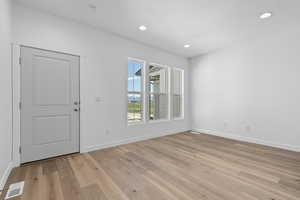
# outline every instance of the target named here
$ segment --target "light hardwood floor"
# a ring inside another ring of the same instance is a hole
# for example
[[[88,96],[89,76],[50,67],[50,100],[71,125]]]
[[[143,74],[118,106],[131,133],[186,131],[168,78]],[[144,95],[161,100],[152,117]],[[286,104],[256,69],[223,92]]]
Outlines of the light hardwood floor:
[[[57,199],[72,200],[96,200],[100,199],[109,200],[164,200],[168,199],[173,200],[291,200],[300,200],[300,153],[292,152],[264,146],[236,141],[202,134],[196,135],[189,133],[182,133],[174,135],[135,143],[83,154],[76,154],[27,164],[13,170],[6,187],[11,183],[25,180],[25,191],[23,196],[13,199],[32,200],[53,200]]]

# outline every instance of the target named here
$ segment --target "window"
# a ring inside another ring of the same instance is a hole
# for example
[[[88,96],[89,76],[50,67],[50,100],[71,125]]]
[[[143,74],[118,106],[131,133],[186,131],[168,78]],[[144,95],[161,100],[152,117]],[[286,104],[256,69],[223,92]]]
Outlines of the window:
[[[168,119],[169,117],[169,105],[168,84],[168,68],[164,66],[154,64],[150,64],[148,70],[148,92],[149,90],[148,99],[148,111],[149,109],[148,115],[148,119],[151,120],[157,120]]]
[[[127,67],[128,72],[127,85],[127,120],[128,124],[134,124],[138,123],[174,119],[184,119],[184,70],[176,68],[171,68],[164,65],[151,63],[146,66],[146,62],[138,59],[130,58],[129,57]]]
[[[174,68],[172,71],[172,93],[173,107],[172,114],[173,118],[183,118],[183,70]]]
[[[144,85],[143,83],[144,67],[145,62],[137,60],[133,59],[129,59],[127,69],[128,67],[128,72],[127,91],[128,89],[127,98],[127,119],[129,123],[134,122],[142,122],[144,118],[143,115],[144,111],[143,107],[144,103],[143,104]]]

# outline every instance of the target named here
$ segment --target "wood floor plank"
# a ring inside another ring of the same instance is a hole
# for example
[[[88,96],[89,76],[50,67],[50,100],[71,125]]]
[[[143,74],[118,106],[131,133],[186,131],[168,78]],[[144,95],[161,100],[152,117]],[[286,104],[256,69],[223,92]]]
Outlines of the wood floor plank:
[[[58,173],[60,181],[63,194],[64,198],[64,200],[80,200],[80,193],[81,189],[73,171],[67,158],[61,158],[56,160],[57,170],[58,168]]]
[[[104,193],[107,199],[116,200],[120,199],[129,200],[129,199],[114,182],[112,179],[105,171],[100,165],[99,163],[92,158],[93,157],[88,154],[83,155],[86,156],[88,163],[93,170],[94,168],[94,172],[93,172],[95,176],[98,180],[97,182],[99,186]]]
[[[25,181],[24,195],[11,200],[136,200],[261,200],[300,200],[300,153],[218,137],[202,134],[192,134],[187,132],[163,137],[82,154],[69,155],[42,161],[35,162],[13,169],[0,199],[4,199],[5,194],[10,184],[20,181]]]
[[[81,190],[81,194],[80,195],[82,199],[87,200],[108,200],[105,196],[103,192],[99,187],[97,184],[93,184],[82,188]]]
[[[52,199],[58,200],[62,200],[64,199],[60,181],[58,172],[57,171],[46,175],[43,175],[41,178],[41,186],[38,192],[40,193],[40,198],[41,196],[43,200],[54,200]]]
[[[70,157],[69,156],[68,160],[73,170],[77,180],[81,188],[84,187],[86,187],[90,185],[96,184],[97,182],[91,168],[87,165],[86,161],[84,160],[82,156],[78,155]]]

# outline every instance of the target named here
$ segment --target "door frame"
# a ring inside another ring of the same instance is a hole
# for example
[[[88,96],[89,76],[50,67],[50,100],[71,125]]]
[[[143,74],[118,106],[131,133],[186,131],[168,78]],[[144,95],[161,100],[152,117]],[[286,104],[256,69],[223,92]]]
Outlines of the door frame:
[[[56,49],[35,47],[36,46],[19,44],[11,43],[11,52],[12,56],[11,63],[12,70],[11,68],[12,75],[11,73],[12,82],[11,80],[12,88],[12,163],[13,167],[17,167],[21,165],[21,156],[19,150],[21,143],[21,112],[19,107],[21,98],[21,67],[19,59],[21,55],[21,47],[25,47],[32,48],[59,53],[75,56],[78,56],[80,61],[79,64],[79,93],[80,107],[82,111],[81,90],[81,66],[84,66],[87,57],[81,55],[81,53],[76,51],[72,51],[67,50],[67,51],[71,53],[66,53],[65,54],[66,50]],[[79,112],[79,152],[82,153],[83,148],[82,144],[83,144],[82,140],[81,127],[81,115]]]

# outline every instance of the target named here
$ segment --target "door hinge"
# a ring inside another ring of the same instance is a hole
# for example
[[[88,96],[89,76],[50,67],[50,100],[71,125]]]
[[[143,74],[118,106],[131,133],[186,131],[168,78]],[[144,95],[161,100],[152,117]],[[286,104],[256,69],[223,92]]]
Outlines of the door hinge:
[[[20,145],[19,150],[19,154],[23,153],[22,152],[22,149]]]
[[[22,103],[20,102],[19,102],[19,107],[20,111],[22,107]]]
[[[21,66],[21,57],[19,57],[19,63]]]

